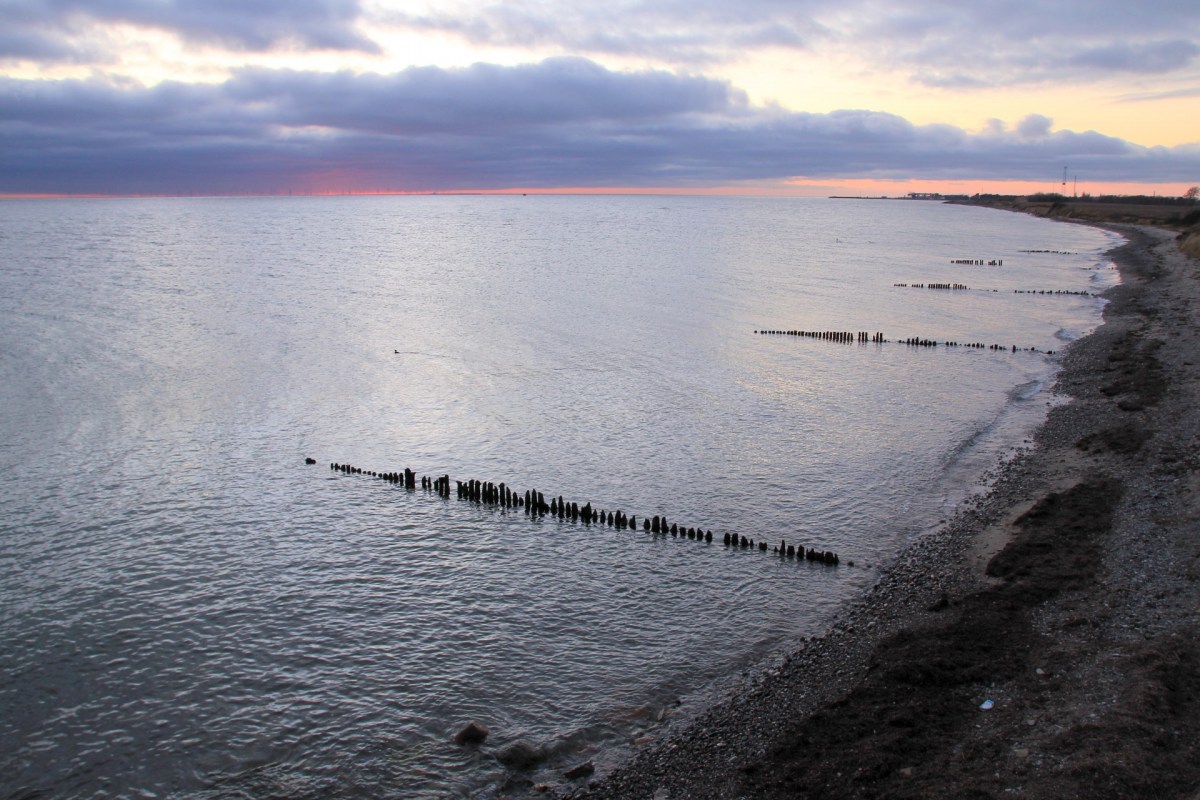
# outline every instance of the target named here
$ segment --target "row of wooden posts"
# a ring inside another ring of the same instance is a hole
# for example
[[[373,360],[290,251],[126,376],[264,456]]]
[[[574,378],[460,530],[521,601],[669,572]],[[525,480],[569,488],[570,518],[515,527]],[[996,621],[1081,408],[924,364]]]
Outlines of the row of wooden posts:
[[[948,347],[960,347],[976,349],[986,349],[994,351],[1029,352],[1043,352],[1034,347],[1020,348],[1015,345],[1008,346],[996,344],[989,345],[977,342],[967,343],[961,343],[954,341],[948,341],[940,342],[932,340],[917,338],[911,338],[899,342],[910,346],[931,347],[943,346]],[[1043,351],[1047,354],[1053,354],[1055,351]]]
[[[953,290],[970,291],[971,287],[958,283],[894,283],[892,287],[944,290]],[[1018,294],[1041,295],[1060,295],[1093,297],[1098,295],[1086,291],[1064,290],[1051,290],[1041,289],[1037,290],[1013,289],[1012,293]],[[985,289],[980,291],[995,293],[1000,291],[996,289]]]
[[[770,335],[783,335],[812,338],[839,343],[882,343],[887,342],[882,333],[862,331],[856,332],[834,331],[775,330],[756,330],[755,334]]]
[[[934,283],[918,284],[896,283],[894,287],[913,288],[920,288],[946,290],[969,290],[971,287],[957,283]]]
[[[637,530],[707,543],[712,543],[714,536],[711,530],[681,525],[661,515],[639,517],[620,511],[597,510],[588,502],[581,506],[576,502],[568,502],[562,496],[552,497],[547,503],[544,493],[535,489],[520,492],[505,484],[473,480],[454,481],[457,499],[483,505],[507,508],[522,508],[528,517],[543,517],[547,515],[588,525],[602,525],[621,530]],[[841,565],[838,553],[788,543],[784,540],[774,546],[737,533],[725,532],[721,538],[726,547],[771,552],[783,558],[798,558],[833,566]],[[394,484],[401,484],[410,489],[417,489],[418,478],[421,488],[448,499],[451,492],[451,479],[447,474],[439,477],[422,476],[407,468],[402,471],[382,472],[366,470],[348,464],[330,463],[330,469],[338,472],[379,478]],[[306,458],[306,464],[316,464],[314,459]]]
[[[993,259],[989,260],[977,259],[951,259],[949,263],[957,265],[966,265],[981,266],[985,265],[990,266],[1003,266],[1003,259]]]
[[[798,330],[756,330],[755,334],[789,336],[815,338],[842,343],[896,343],[914,347],[934,347],[941,346],[953,348],[958,347],[1013,352],[1040,352],[1050,355],[1054,354],[1053,350],[1041,351],[1035,347],[1020,347],[1013,345],[986,344],[978,342],[964,343],[948,340],[936,340],[920,337],[911,337],[903,339],[891,340],[884,337],[882,333],[852,332],[817,332]]]
[[[1019,294],[1059,295],[1086,296],[1093,297],[1098,295],[1085,291],[1063,290],[1020,290],[1014,289],[1013,292]]]

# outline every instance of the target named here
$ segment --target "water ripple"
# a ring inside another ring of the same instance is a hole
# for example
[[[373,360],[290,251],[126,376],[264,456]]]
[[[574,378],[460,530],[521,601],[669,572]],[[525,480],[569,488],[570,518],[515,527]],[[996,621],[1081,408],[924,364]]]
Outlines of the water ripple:
[[[675,704],[802,635],[817,633],[875,574],[723,547],[724,531],[836,551],[879,564],[938,512],[949,483],[969,484],[1035,420],[1051,365],[1041,355],[853,346],[754,336],[761,327],[886,330],[890,335],[1011,341],[1050,350],[1095,324],[1099,306],[1088,297],[1033,304],[1010,292],[936,299],[893,290],[896,281],[960,281],[949,259],[974,252],[1006,258],[998,289],[1044,284],[1093,291],[1107,234],[1023,217],[927,204],[889,204],[895,218],[843,204],[694,198],[541,198],[537,204],[502,198],[336,198],[317,204],[240,200],[10,204],[0,227],[0,327],[8,344],[0,364],[0,477],[6,508],[0,529],[0,767],[8,791],[75,797],[467,797],[504,783],[494,749],[523,738],[548,748],[548,769],[580,760],[652,726]],[[515,483],[597,506],[713,529],[714,543],[525,516],[328,470],[327,461]],[[492,726],[487,747],[457,748],[450,737],[471,718]],[[1043,261],[1023,249],[1082,253]],[[953,229],[954,252],[939,251]]]

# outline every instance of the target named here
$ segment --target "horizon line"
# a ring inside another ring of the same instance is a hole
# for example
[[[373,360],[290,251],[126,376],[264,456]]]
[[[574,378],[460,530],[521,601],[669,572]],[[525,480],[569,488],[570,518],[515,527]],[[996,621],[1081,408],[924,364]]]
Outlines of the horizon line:
[[[181,192],[0,192],[0,200],[77,199],[168,199],[316,197],[427,196],[529,196],[622,196],[846,197],[903,198],[910,194],[940,195],[951,197],[994,195],[1019,197],[1041,194],[1057,194],[1075,200],[1100,196],[1126,196],[1185,197],[1187,184],[1116,182],[1090,185],[1091,191],[1070,193],[1040,182],[1012,180],[882,180],[861,178],[836,181],[794,181],[755,185],[731,185],[704,187],[588,187],[584,186],[526,187],[424,190],[373,189]]]

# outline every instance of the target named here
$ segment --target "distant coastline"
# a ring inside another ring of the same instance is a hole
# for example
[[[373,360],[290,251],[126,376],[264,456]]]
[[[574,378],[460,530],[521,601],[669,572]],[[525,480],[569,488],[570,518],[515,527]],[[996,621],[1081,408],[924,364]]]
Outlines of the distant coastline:
[[[1176,231],[1178,246],[1183,253],[1194,258],[1200,258],[1200,204],[1180,198],[1128,197],[1072,198],[1056,195],[1035,195],[1026,197],[995,195],[977,195],[970,197],[947,198],[946,203],[979,206],[1020,212],[1053,219],[1078,222],[1106,227],[1113,225],[1141,225]]]
[[[1046,218],[1078,222],[1106,227],[1114,224],[1151,226],[1178,232],[1179,249],[1191,257],[1200,258],[1200,202],[1179,197],[1132,196],[1071,197],[1057,194],[1038,194],[1025,196],[980,194],[974,195],[945,195],[938,193],[911,193],[904,196],[858,196],[832,195],[828,199],[934,201],[957,205],[966,205],[1021,212]]]
[[[884,195],[874,196],[864,196],[860,195],[854,196],[832,195],[827,199],[879,200],[926,201],[940,201],[944,202],[952,199],[951,196],[945,196],[938,194],[910,194],[905,196],[888,196]]]

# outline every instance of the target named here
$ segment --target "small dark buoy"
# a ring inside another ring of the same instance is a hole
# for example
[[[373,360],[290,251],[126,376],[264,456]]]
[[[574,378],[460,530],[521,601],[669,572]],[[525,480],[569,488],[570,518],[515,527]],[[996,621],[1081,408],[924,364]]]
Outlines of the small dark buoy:
[[[306,457],[305,462],[306,465],[314,465],[318,462],[316,460],[310,457]]]

